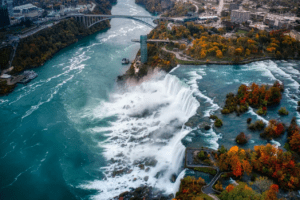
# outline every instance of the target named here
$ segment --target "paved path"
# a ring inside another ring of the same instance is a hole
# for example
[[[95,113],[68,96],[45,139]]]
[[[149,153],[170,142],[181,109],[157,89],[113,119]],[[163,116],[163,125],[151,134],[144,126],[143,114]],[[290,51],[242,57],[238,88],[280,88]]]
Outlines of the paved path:
[[[23,35],[19,35],[20,38],[25,38],[34,34],[44,29],[51,27],[55,24],[59,23],[60,22],[55,22],[53,23],[45,25],[42,25],[39,27],[24,34]]]
[[[199,8],[197,4],[195,3],[197,2],[191,1],[196,8],[195,14],[196,13],[197,14],[199,10]]]
[[[209,196],[215,200],[219,200],[219,198],[212,194],[208,194],[208,196]]]
[[[14,85],[23,79],[24,79],[25,76],[21,75],[20,75],[7,79],[7,85]]]
[[[187,61],[194,61],[196,60],[189,59],[180,55],[180,53],[183,53],[181,52],[176,52],[168,50],[164,47],[162,47],[163,50],[170,53],[175,54],[176,58],[180,60]]]

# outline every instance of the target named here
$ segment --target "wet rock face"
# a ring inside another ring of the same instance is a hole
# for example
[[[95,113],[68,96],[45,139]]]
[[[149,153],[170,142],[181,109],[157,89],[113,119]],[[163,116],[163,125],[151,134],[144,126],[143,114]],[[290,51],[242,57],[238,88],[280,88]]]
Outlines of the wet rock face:
[[[191,127],[192,128],[196,127],[199,123],[201,119],[201,117],[196,115],[194,116],[193,116],[184,124],[187,126]]]
[[[172,174],[171,178],[171,182],[174,183],[175,183],[176,179],[177,179],[177,175],[176,174]]]
[[[174,197],[173,194],[167,195],[163,194],[163,192],[161,191],[159,191],[151,187],[145,186],[141,186],[139,187],[134,189],[130,189],[130,191],[126,191],[122,193],[118,196],[114,197],[113,200],[119,200],[122,196],[123,200],[145,200],[143,199],[150,200],[170,200]]]
[[[211,127],[210,124],[208,122],[204,122],[200,124],[199,127],[201,129],[203,129],[207,131],[208,129],[209,131]]]

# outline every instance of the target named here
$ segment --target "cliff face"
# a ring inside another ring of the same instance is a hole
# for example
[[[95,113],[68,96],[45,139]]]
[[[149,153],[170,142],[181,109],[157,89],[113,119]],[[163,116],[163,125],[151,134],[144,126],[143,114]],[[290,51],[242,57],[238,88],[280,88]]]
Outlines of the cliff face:
[[[41,65],[46,61],[52,57],[55,53],[64,48],[75,42],[80,38],[94,33],[98,31],[109,27],[110,26],[108,21],[100,22],[102,23],[97,24],[89,29],[87,29],[82,25],[73,19],[63,21],[56,25],[50,28],[41,31],[20,41],[15,57],[12,64],[14,67],[13,73],[15,74],[27,69],[37,67]]]

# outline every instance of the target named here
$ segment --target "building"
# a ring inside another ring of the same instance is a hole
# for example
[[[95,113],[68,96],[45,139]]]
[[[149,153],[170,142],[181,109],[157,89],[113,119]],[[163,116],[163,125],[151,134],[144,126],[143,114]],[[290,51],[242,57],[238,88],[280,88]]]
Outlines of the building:
[[[300,33],[294,30],[292,30],[291,32],[290,30],[289,36],[299,41],[300,41]]]
[[[232,10],[231,13],[231,22],[238,23],[242,23],[247,21],[250,20],[250,13],[249,11],[239,10]]]
[[[12,16],[13,14],[13,0],[0,0],[2,2],[2,6],[6,6],[8,10],[9,16]]]
[[[64,5],[60,5],[60,14],[61,16],[65,15],[65,6]]]
[[[269,28],[269,26],[265,25],[261,22],[260,23],[250,24],[249,27],[252,28],[260,30],[265,30]]]
[[[264,21],[265,17],[266,17],[266,13],[262,13],[261,12],[257,13],[251,13],[250,15],[250,19],[254,21],[260,21],[260,22]]]
[[[147,35],[142,35],[140,36],[140,40],[141,56],[141,61],[142,63],[146,63],[147,61]]]
[[[239,4],[237,4],[231,3],[229,7],[230,12],[231,11],[234,10],[238,10],[239,8]]]
[[[269,27],[273,27],[275,24],[275,19],[270,18],[266,18],[264,22],[265,24],[271,26]]]
[[[8,10],[6,6],[0,6],[0,20],[1,18],[0,23],[0,28],[2,28],[6,27],[10,25],[10,22]]]
[[[289,21],[287,20],[278,20],[278,28],[281,29],[288,29],[289,27]]]
[[[19,16],[23,16],[27,18],[34,19],[32,18],[37,18],[39,15],[39,11],[38,7],[35,6],[31,4],[26,4],[24,5],[18,6],[13,8],[13,10],[14,16],[19,17]]]

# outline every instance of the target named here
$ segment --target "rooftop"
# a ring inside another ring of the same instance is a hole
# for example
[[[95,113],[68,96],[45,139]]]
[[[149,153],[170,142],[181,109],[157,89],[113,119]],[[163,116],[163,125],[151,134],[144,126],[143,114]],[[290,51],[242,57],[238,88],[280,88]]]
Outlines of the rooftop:
[[[29,9],[32,8],[38,8],[32,4],[26,4],[24,5],[14,7],[15,10]]]

